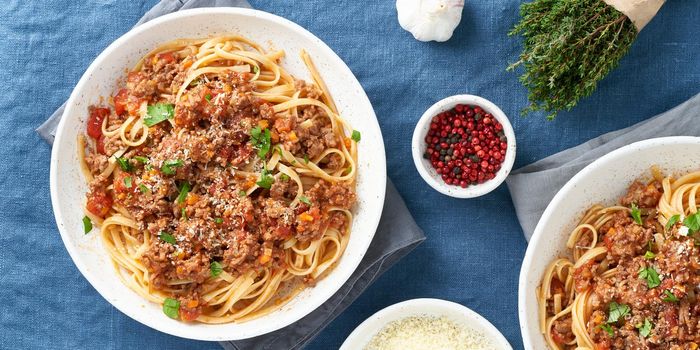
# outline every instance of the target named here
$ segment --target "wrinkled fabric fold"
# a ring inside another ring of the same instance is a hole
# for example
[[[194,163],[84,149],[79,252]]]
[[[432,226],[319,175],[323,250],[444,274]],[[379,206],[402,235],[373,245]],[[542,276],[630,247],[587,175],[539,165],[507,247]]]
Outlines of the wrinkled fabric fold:
[[[631,143],[657,137],[672,136],[700,136],[700,125],[697,121],[700,116],[700,93],[670,110],[626,128],[604,134],[575,147],[560,152],[514,171],[506,180],[516,211],[518,220],[528,241],[531,237],[540,218],[549,203],[563,185],[584,167],[604,155],[614,150]]]
[[[397,190],[389,178],[387,183],[384,207],[379,225],[373,240],[366,254],[358,267],[348,280],[331,298],[310,314],[289,326],[268,334],[244,340],[219,342],[226,349],[300,349],[308,343],[355,300],[380,276],[395,263],[411,251],[425,239],[423,231],[418,227]],[[185,9],[222,6],[251,8],[250,4],[244,0],[163,0],[153,7],[137,22],[136,26],[165,14]],[[49,144],[53,143],[56,129],[61,118],[65,107],[65,102],[35,131]]]

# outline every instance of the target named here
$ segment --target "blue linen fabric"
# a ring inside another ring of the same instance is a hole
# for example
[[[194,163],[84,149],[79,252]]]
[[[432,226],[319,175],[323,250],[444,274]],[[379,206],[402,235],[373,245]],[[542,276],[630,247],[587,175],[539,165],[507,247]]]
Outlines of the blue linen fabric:
[[[521,48],[520,40],[505,35],[518,19],[518,1],[511,0],[466,2],[462,23],[447,43],[420,43],[398,26],[393,1],[315,1],[303,0],[273,1],[249,0],[253,7],[283,16],[302,25],[321,38],[345,60],[365,88],[375,108],[384,136],[390,175],[428,240],[386,273],[316,339],[308,349],[336,349],[355,326],[376,311],[393,303],[416,297],[435,297],[459,302],[479,312],[501,330],[516,350],[522,347],[517,316],[517,276],[526,245],[505,185],[480,199],[458,200],[438,194],[420,179],[411,160],[410,139],[416,121],[431,104],[448,95],[463,93],[479,94],[500,106],[513,122],[518,145],[516,168],[610,131],[628,126],[671,108],[696,94],[700,89],[700,8],[695,1],[668,1],[653,21],[646,27],[618,68],[601,83],[595,94],[550,123],[539,113],[520,118],[519,111],[526,103],[526,90],[517,82],[517,74],[505,72],[507,64],[515,60]],[[172,337],[143,326],[117,311],[98,295],[76,269],[61,242],[50,207],[48,176],[50,149],[33,130],[67,98],[78,79],[97,54],[131,27],[157,0],[121,1],[117,0],[37,2],[10,0],[0,10],[0,80],[6,84],[0,97],[0,205],[0,306],[0,348],[16,349],[67,348],[130,349],[170,348],[177,349],[219,349],[216,343],[198,342]]]

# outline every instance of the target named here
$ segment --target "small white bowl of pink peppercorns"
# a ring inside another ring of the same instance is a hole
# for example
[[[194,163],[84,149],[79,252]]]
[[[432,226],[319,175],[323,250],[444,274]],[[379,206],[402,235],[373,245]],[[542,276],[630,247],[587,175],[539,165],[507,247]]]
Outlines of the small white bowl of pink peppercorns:
[[[433,188],[446,195],[459,198],[471,198],[480,196],[490,192],[500,185],[511,171],[515,159],[516,149],[516,142],[512,126],[507,117],[499,107],[484,98],[472,95],[454,95],[439,101],[430,107],[419,120],[413,134],[412,143],[412,153],[415,165],[422,178]]]

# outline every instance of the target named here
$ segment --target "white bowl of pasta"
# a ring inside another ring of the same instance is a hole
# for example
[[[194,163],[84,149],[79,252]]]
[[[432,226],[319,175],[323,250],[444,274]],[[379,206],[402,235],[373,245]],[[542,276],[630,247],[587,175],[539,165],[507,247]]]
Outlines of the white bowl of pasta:
[[[348,67],[328,46],[303,28],[283,18],[255,10],[232,8],[210,8],[183,11],[157,18],[128,32],[103,51],[88,68],[68,100],[53,146],[50,177],[52,204],[62,240],[80,272],[107,301],[135,320],[160,331],[185,338],[220,341],[249,338],[275,331],[304,317],[330,298],[355,271],[371,242],[382,211],[386,180],[386,163],[381,133],[369,99]]]
[[[700,137],[663,137],[630,144],[609,153],[587,166],[566,183],[552,200],[543,214],[530,241],[521,269],[519,284],[519,316],[525,349],[616,348],[654,344],[663,348],[691,346],[699,341],[697,332],[686,328],[700,317],[694,310],[698,309],[698,272],[689,266],[700,263],[698,222],[696,190],[700,187]],[[677,274],[678,269],[692,272]]]

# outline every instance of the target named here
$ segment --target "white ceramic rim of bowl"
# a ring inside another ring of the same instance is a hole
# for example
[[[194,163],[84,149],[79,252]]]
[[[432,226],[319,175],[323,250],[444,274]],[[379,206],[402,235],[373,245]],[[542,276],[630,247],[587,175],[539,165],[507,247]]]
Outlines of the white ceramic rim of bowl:
[[[533,349],[532,339],[530,338],[529,329],[536,326],[538,330],[537,334],[541,335],[538,324],[531,325],[528,320],[526,310],[527,306],[526,293],[535,293],[535,290],[528,290],[527,284],[531,268],[537,255],[535,248],[541,240],[545,239],[544,227],[546,223],[550,218],[554,209],[564,201],[571,190],[582,179],[589,176],[604,164],[630,153],[633,153],[661,145],[674,144],[684,144],[689,143],[696,144],[700,144],[700,138],[691,136],[672,136],[649,139],[626,145],[612,151],[597,159],[585,167],[572,177],[557,193],[550,202],[541,217],[530,240],[522,263],[519,277],[518,296],[518,311],[523,345],[525,349]],[[572,213],[572,215],[578,215],[581,213]],[[541,275],[536,277],[541,279]]]
[[[309,298],[308,309],[290,311],[288,316],[280,323],[269,323],[241,335],[225,334],[221,331],[199,332],[187,328],[190,324],[177,321],[178,327],[163,325],[164,322],[149,321],[140,313],[127,309],[125,305],[113,303],[107,296],[107,288],[94,280],[91,273],[87,273],[87,268],[77,249],[71,245],[65,228],[62,209],[59,205],[57,187],[58,146],[66,125],[66,115],[71,111],[80,91],[84,88],[90,75],[119,47],[139,35],[167,22],[174,22],[201,15],[239,15],[272,22],[287,27],[296,34],[315,43],[317,49],[339,64],[335,65],[357,81],[347,64],[326,44],[312,33],[292,21],[276,15],[253,9],[230,7],[217,7],[182,10],[159,17],[132,29],[114,41],[97,56],[79,80],[66,103],[66,108],[57,128],[51,156],[50,171],[50,188],[52,207],[63,243],[77,268],[102,297],[124,314],[142,324],[167,334],[190,339],[214,341],[224,341],[245,339],[269,333],[292,324],[317,309],[338,291],[357,268],[367,251],[378,226],[383,205],[379,205],[379,209],[375,214],[371,223],[373,229],[364,246],[360,247],[364,253],[359,256],[353,256],[351,263],[352,269],[348,269],[341,279],[342,283],[331,285],[314,298]],[[372,166],[380,169],[376,173],[381,177],[371,179],[374,182],[380,181],[384,184],[376,195],[376,199],[384,203],[385,197],[386,169],[385,152],[384,148],[372,150],[380,153],[384,163]],[[380,145],[384,145],[378,121],[365,91],[360,86],[359,93],[366,101],[372,113],[368,115],[366,127],[377,128]],[[196,324],[213,328],[228,324]]]
[[[339,350],[350,350],[361,349],[385,326],[391,322],[408,317],[425,315],[432,316],[445,316],[454,321],[460,322],[474,330],[482,332],[486,338],[490,339],[499,350],[507,350],[513,348],[499,330],[485,318],[474,311],[463,305],[446,300],[430,298],[418,298],[397,303],[389,306],[375,313],[364,321],[349,335],[341,346]]]
[[[508,118],[500,108],[490,101],[480,96],[465,94],[450,96],[439,101],[426,110],[419,120],[414,130],[412,140],[412,154],[415,167],[425,182],[440,193],[457,198],[472,198],[484,195],[494,190],[506,179],[513,166],[516,154],[516,140],[512,126]],[[458,104],[477,105],[493,115],[502,125],[508,143],[505,158],[499,170],[494,178],[483,183],[462,188],[458,186],[445,184],[432,167],[429,161],[422,157],[427,147],[424,141],[432,119],[437,114],[452,108]]]

